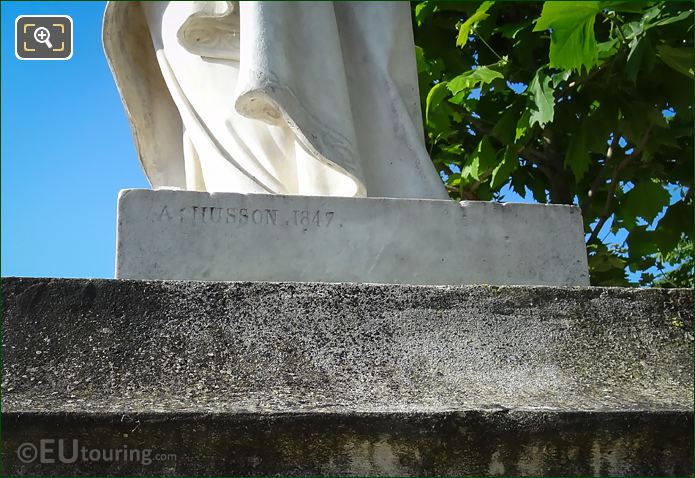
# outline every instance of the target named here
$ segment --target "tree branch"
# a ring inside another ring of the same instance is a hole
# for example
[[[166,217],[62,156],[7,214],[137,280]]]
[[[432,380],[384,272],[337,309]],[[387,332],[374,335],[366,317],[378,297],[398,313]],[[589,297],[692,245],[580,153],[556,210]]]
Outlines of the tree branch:
[[[609,187],[607,199],[602,212],[596,225],[587,241],[587,244],[594,242],[598,237],[600,231],[612,214],[612,205],[615,191],[618,184],[618,175],[627,165],[630,158],[628,157],[623,160],[615,169],[612,176],[610,185]]]
[[[543,154],[533,149],[526,147],[529,145],[522,145],[517,149],[516,153],[527,161],[537,165],[546,176],[551,177],[554,173],[554,171],[549,170]],[[492,135],[492,128],[483,124],[479,119],[475,118],[464,108],[460,108],[462,115],[478,130],[484,135],[487,135],[494,139],[500,146],[503,145],[502,141],[498,138]]]
[[[634,150],[633,153],[623,159],[614,170],[612,176],[605,205],[597,223],[586,243],[589,244],[597,240],[599,232],[613,213],[612,207],[615,191],[618,185],[618,179],[621,172],[630,164],[631,160],[641,154],[645,148],[651,129],[651,125],[645,132],[641,142]]]
[[[613,138],[606,152],[606,161],[604,167],[601,169],[592,183],[587,193],[587,198],[582,207],[583,209],[587,210],[601,183],[604,177],[604,173],[608,170],[607,166],[611,161],[618,146],[621,133],[616,131],[613,136]]]

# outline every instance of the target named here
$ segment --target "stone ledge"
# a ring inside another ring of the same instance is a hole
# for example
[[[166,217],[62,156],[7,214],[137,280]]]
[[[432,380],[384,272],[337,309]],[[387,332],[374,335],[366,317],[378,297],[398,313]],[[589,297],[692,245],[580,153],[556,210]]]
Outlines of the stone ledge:
[[[693,466],[692,405],[693,396],[692,291],[684,290],[584,288],[191,282],[4,278],[5,311],[3,345],[3,417],[7,474],[370,474],[393,475],[444,474],[689,474]],[[21,443],[44,438],[79,438],[89,446],[132,444],[179,455],[175,464],[89,463],[61,467],[20,463],[14,451]]]
[[[688,475],[692,469],[692,413],[641,411],[617,412],[563,412],[540,410],[481,409],[477,410],[413,413],[365,413],[356,411],[339,413],[206,413],[201,411],[185,413],[122,412],[115,410],[109,413],[13,412],[3,416],[6,473],[13,475],[103,476],[154,475],[208,476],[212,475],[407,476],[518,475],[527,476],[641,476]],[[175,459],[154,460],[148,464],[124,461],[112,463],[79,461],[73,464],[25,464],[17,459],[15,452],[24,442],[38,444],[40,438],[65,439],[70,449],[73,440],[89,449],[150,449],[152,459],[157,455],[176,455]]]

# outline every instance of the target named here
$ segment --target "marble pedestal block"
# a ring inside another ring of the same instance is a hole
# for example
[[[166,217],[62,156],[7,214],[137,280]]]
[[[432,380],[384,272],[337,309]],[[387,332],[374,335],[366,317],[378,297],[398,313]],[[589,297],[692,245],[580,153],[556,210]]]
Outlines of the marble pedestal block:
[[[116,277],[130,279],[387,283],[425,285],[487,284],[582,286],[589,283],[580,209],[570,206],[422,200],[288,196],[160,190],[123,190],[119,196]]]

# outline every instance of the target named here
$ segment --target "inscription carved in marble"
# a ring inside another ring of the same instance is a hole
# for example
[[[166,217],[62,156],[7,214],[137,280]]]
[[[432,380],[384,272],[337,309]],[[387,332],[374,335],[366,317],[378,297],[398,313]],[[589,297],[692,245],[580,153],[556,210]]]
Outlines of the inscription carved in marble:
[[[334,220],[335,212],[326,210],[314,209],[296,209],[286,210],[265,208],[261,209],[251,208],[204,206],[192,206],[177,209],[164,205],[159,213],[154,216],[154,221],[176,221],[196,225],[224,224],[278,226],[295,227],[330,227]]]

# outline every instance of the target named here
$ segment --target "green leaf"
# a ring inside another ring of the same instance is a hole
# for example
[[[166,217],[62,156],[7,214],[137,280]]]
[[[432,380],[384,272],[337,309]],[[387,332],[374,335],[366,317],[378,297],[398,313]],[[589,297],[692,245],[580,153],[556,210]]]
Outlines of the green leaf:
[[[417,70],[418,74],[428,72],[430,71],[429,65],[425,59],[424,52],[421,47],[417,46],[415,48],[416,58]]]
[[[518,120],[517,119],[519,114],[518,109],[512,107],[507,110],[496,123],[492,130],[492,135],[506,145],[515,142],[515,128]]]
[[[680,48],[676,48],[665,45],[659,45],[657,48],[657,56],[666,64],[676,71],[691,78],[694,78],[693,67],[693,49],[684,47]]]
[[[613,38],[613,39],[597,44],[597,48],[598,56],[599,60],[604,60],[616,54],[619,50],[619,46],[620,46],[618,38]]]
[[[619,129],[623,132],[623,136],[633,144],[639,144],[647,131],[652,130],[653,135],[655,126],[662,127],[666,127],[667,125],[661,112],[652,105],[645,102],[636,100],[631,98],[626,98],[619,104],[622,116],[619,125]]]
[[[470,32],[475,26],[479,22],[490,16],[485,12],[495,3],[492,1],[485,1],[480,6],[473,15],[472,15],[460,25],[456,45],[463,48],[467,42]]]
[[[458,173],[454,173],[449,176],[447,180],[447,185],[451,186],[458,187],[461,181],[461,175]]]
[[[457,156],[462,156],[465,154],[463,149],[461,145],[457,144],[455,145],[449,145],[443,146],[440,148],[441,150],[449,155],[456,157]]]
[[[636,262],[633,262],[630,266],[630,270],[633,272],[637,272],[638,270],[642,270],[650,268],[656,264],[656,259],[653,257],[647,257]]]
[[[479,180],[484,173],[495,164],[496,158],[496,152],[489,140],[489,136],[484,136],[478,145],[477,149],[472,155],[470,165],[471,165],[470,174],[475,180]]]
[[[644,31],[645,26],[643,22],[633,21],[634,22],[629,22],[625,24],[621,27],[621,30],[626,39],[631,40],[641,36]]]
[[[689,10],[684,12],[683,12],[676,16],[664,18],[658,21],[654,22],[651,26],[662,26],[677,22],[683,20],[687,18],[693,14],[693,10]]]
[[[644,9],[655,2],[638,2],[634,0],[630,0],[628,1],[607,1],[601,2],[603,8],[609,10],[617,12],[638,13],[642,13]]]
[[[551,30],[550,56],[550,66],[554,68],[580,70],[585,67],[587,71],[598,63],[598,50],[594,30],[595,16],[603,9],[600,1],[547,1],[533,31]]]
[[[598,108],[589,117],[589,124],[585,122],[585,126],[590,132],[587,136],[586,141],[588,149],[593,152],[601,154],[605,154],[607,150],[607,142],[617,126],[619,114],[617,101],[614,97],[612,91],[607,91],[605,96],[597,98],[600,100]]]
[[[415,8],[415,17],[418,27],[422,26],[427,19],[436,11],[437,7],[436,2],[432,1],[425,1],[418,4]]]
[[[683,233],[687,235],[691,234],[693,222],[692,206],[687,204],[681,200],[668,207],[664,215],[659,221],[655,231],[659,233],[654,239],[661,253],[665,255],[671,252],[678,244]]]
[[[594,255],[589,256],[589,266],[592,272],[604,272],[613,269],[623,270],[625,268],[626,264],[625,260],[617,256],[606,250],[607,251],[601,251]]]
[[[515,130],[515,142],[518,142],[521,138],[522,140],[531,127],[530,122],[531,111],[527,108],[522,115],[517,123]]]
[[[472,90],[477,86],[483,84],[487,84],[498,78],[504,79],[504,77],[501,73],[486,66],[480,66],[455,77],[447,83],[449,89],[453,95],[455,95],[463,91]]]
[[[479,101],[478,99],[469,97],[471,92],[466,91],[462,91],[447,100],[448,102],[459,105],[463,107],[467,110],[471,112],[475,112]]]
[[[572,75],[572,71],[570,70],[566,70],[552,75],[552,78],[551,83],[553,88],[555,89],[556,88],[564,82],[568,80]]]
[[[497,189],[509,181],[511,175],[518,165],[518,156],[516,152],[516,148],[510,144],[505,150],[502,161],[493,169],[490,186],[493,190]]]
[[[585,123],[582,123],[578,131],[573,132],[571,136],[564,163],[566,167],[570,168],[577,182],[581,181],[584,176],[589,169],[590,161],[589,149],[587,143],[587,133]]]
[[[506,38],[515,39],[519,32],[531,25],[532,20],[528,19],[518,23],[502,25],[498,27],[498,30],[502,36]]]
[[[663,2],[662,4],[658,4],[650,8],[644,12],[641,22],[647,26],[648,29],[650,22],[658,17],[662,12],[664,8]]]
[[[645,226],[638,226],[630,232],[627,238],[627,244],[630,252],[630,256],[635,257],[642,257],[647,255],[657,253],[658,248],[654,239],[654,231],[648,231]]]
[[[619,226],[629,231],[635,227],[637,223],[637,216],[631,211],[624,207],[618,207],[615,212],[615,218],[614,222],[616,227]]]
[[[627,77],[633,84],[636,83],[638,74],[643,65],[645,69],[649,69],[653,64],[654,53],[650,41],[646,36],[642,36],[637,40],[633,40],[630,44],[631,48],[627,59],[625,69]]]
[[[551,79],[539,68],[530,84],[528,90],[529,95],[533,103],[533,110],[530,115],[530,127],[537,123],[542,127],[547,123],[552,121],[554,117],[554,107],[555,103],[553,95],[554,91],[550,83]]]
[[[669,203],[670,199],[670,195],[666,189],[659,183],[651,181],[644,181],[636,184],[634,188],[627,192],[622,202],[622,206],[649,223],[651,223],[656,217]]]
[[[439,106],[444,99],[449,93],[447,87],[446,82],[440,82],[433,86],[430,90],[427,96],[426,103],[426,122],[429,123],[433,112],[437,106]]]
[[[527,186],[532,193],[533,197],[535,201],[542,204],[548,202],[547,189],[547,183],[542,176],[535,174],[531,174],[531,181],[527,182]]]
[[[511,187],[519,196],[524,197],[526,196],[526,182],[527,176],[522,169],[518,169],[512,173],[511,180]]]

